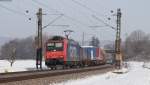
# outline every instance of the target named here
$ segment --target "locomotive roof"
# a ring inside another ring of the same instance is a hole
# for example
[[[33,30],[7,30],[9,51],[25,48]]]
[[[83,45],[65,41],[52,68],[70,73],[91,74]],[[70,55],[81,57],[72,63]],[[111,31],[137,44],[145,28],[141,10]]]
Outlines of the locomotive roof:
[[[61,40],[66,39],[62,36],[54,36],[49,39],[50,40]]]
[[[67,39],[65,37],[61,36],[53,36],[49,39],[47,40],[49,41],[54,40],[58,40],[56,41],[61,40]],[[78,42],[72,39],[69,39],[70,42],[75,43],[75,42],[78,43]]]

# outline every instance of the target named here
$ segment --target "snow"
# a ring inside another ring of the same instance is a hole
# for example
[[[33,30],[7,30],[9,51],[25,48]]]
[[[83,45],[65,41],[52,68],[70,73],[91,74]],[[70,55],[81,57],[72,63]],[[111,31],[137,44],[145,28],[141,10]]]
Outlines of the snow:
[[[34,60],[16,60],[13,65],[12,67],[11,67],[9,62],[6,60],[0,60],[0,73],[9,72],[15,72],[22,71],[35,70],[36,68],[36,61]],[[42,62],[43,68],[46,68],[45,64],[46,63]]]
[[[71,80],[66,81],[61,83],[51,84],[54,85],[150,85],[150,69],[145,68],[142,66],[146,63],[140,62],[128,62],[129,64],[128,72],[123,74],[117,74],[112,72],[108,72],[102,75],[100,75],[90,76],[83,79]],[[150,64],[146,64],[147,66],[150,65]]]
[[[114,73],[114,71],[111,72],[111,71],[104,74],[97,75],[93,76],[89,76],[85,78],[74,80],[70,80],[59,83],[55,83],[51,85],[150,85],[150,62],[135,62],[131,61],[133,62],[128,62],[128,69],[122,69],[126,71],[127,71],[122,74],[118,74]],[[10,63],[6,60],[0,60],[0,73],[7,72],[25,71],[29,70],[33,70],[37,69],[35,68],[36,64],[35,66],[35,60],[16,60],[13,65],[14,66],[10,67]],[[43,61],[43,68],[47,68],[46,67]]]
[[[147,63],[144,63],[143,67],[146,68],[150,69],[150,62],[145,62]]]
[[[119,74],[126,73],[130,70],[128,68],[122,67],[124,68],[114,70],[113,73],[118,73]]]

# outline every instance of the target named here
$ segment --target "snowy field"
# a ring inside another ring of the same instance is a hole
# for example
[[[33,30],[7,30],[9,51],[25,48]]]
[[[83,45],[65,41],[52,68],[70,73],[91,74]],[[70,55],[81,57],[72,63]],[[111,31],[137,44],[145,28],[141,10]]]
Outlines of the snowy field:
[[[36,69],[36,61],[34,60],[16,60],[13,65],[14,66],[10,67],[10,63],[6,60],[0,60],[0,73],[9,72],[14,72],[21,71],[34,70]],[[43,68],[46,68],[45,64],[43,61],[42,64]]]
[[[116,74],[112,72],[108,72],[108,73],[101,75],[91,76],[83,79],[73,80],[68,80],[68,81],[56,84],[49,84],[52,85],[150,85],[150,63],[136,62],[131,62],[127,63],[129,64],[128,72],[123,74]]]
[[[83,79],[71,80],[66,81],[61,83],[51,84],[49,85],[150,85],[150,63],[138,62],[128,62],[128,72],[123,74],[118,74],[111,72],[106,73],[102,75],[90,76]],[[0,73],[8,72],[25,71],[29,70],[33,70],[37,69],[35,68],[36,64],[35,66],[35,60],[18,60],[14,63],[12,67],[10,67],[10,63],[8,61],[4,60],[0,60]],[[43,61],[43,67],[46,68],[45,64],[44,63]]]

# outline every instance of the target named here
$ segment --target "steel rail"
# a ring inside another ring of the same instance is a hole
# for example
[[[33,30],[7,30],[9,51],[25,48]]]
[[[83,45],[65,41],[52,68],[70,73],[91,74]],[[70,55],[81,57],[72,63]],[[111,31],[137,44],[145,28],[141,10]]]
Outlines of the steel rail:
[[[45,70],[36,72],[33,71],[31,71],[25,72],[27,71],[23,72],[17,72],[4,75],[5,74],[1,75],[0,76],[0,83],[3,83],[12,82],[26,80],[35,79],[39,78],[50,77],[62,75],[77,73],[92,71],[96,70],[100,70],[108,68],[114,68],[114,66],[110,65],[104,65],[100,66],[89,67],[81,68],[70,69],[60,70],[55,70],[43,71]]]

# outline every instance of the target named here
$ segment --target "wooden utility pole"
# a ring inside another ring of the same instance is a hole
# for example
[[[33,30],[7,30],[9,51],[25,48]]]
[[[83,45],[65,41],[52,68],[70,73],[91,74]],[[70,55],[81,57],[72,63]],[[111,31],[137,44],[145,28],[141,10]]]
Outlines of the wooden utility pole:
[[[121,33],[121,17],[122,13],[121,15],[121,9],[117,9],[117,23],[116,36],[115,46],[116,56],[116,67],[120,69],[122,64],[122,60],[121,47],[121,35],[120,37]]]
[[[36,43],[37,41],[36,55],[36,68],[39,69],[39,65],[41,70],[42,68],[42,8],[39,8],[38,12],[37,13],[37,17],[38,31],[37,36],[36,39],[37,37]]]

